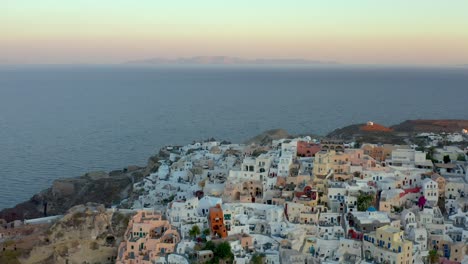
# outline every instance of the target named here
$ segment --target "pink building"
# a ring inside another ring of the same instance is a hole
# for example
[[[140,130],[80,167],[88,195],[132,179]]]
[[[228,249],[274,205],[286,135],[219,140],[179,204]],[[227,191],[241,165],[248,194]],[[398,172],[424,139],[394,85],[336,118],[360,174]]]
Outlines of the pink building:
[[[165,257],[166,255],[174,252],[177,244],[180,240],[180,236],[177,230],[170,225],[169,221],[163,220],[161,214],[147,211],[139,211],[128,224],[128,227],[124,237],[125,241],[120,244],[118,251],[117,264],[150,264],[161,257]]]

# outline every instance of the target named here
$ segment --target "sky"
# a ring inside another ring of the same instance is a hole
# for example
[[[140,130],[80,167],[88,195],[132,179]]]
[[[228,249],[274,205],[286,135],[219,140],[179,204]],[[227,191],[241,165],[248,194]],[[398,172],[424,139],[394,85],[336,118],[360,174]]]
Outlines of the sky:
[[[229,56],[245,58],[296,58],[339,62],[346,64],[395,64],[450,65],[468,64],[468,0],[410,0],[353,0],[303,0],[240,0],[230,1],[208,0],[185,1],[177,0],[43,0],[39,1],[25,0],[0,0],[0,64],[71,64],[75,63],[104,64],[159,57],[168,58],[199,56]]]

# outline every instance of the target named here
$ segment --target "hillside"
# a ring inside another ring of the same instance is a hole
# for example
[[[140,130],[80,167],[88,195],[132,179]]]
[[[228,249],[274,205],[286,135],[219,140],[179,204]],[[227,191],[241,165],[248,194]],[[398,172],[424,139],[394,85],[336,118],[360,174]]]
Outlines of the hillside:
[[[396,131],[417,133],[422,132],[435,132],[433,133],[448,132],[452,133],[455,132],[461,132],[462,129],[468,128],[468,120],[408,120],[396,125],[390,127]]]
[[[288,138],[291,137],[287,131],[283,129],[273,129],[264,132],[250,139],[245,142],[247,144],[254,144],[263,145],[271,143],[272,139],[273,140],[284,138]]]
[[[52,215],[63,214],[70,208],[76,205],[85,204],[89,202],[93,202],[103,204],[108,207],[125,199],[132,199],[133,189],[133,183],[138,181],[159,167],[159,154],[149,158],[147,167],[129,166],[121,170],[117,170],[109,172],[90,172],[78,177],[66,178],[58,179],[54,181],[51,187],[46,189],[35,195],[27,201],[19,204],[12,208],[6,208],[0,212],[0,219],[4,219],[8,222],[15,220],[30,219],[44,216],[44,212],[45,202],[47,205],[47,215]]]
[[[417,133],[424,132],[432,132],[436,133],[445,132],[451,133],[456,132],[461,132],[463,128],[468,128],[468,120],[408,120],[388,128],[378,124],[371,126],[367,124],[356,124],[336,129],[328,134],[326,137],[331,138],[347,140],[351,140],[363,142],[387,143],[392,144],[403,144],[405,139]]]
[[[91,263],[112,263],[117,254],[117,247],[122,239],[128,223],[129,217],[120,213],[106,212],[105,207],[98,204],[87,203],[86,206],[82,205],[71,208],[65,216],[45,231],[37,245],[29,252],[18,259],[23,263],[29,264],[46,263],[68,263],[72,264]]]

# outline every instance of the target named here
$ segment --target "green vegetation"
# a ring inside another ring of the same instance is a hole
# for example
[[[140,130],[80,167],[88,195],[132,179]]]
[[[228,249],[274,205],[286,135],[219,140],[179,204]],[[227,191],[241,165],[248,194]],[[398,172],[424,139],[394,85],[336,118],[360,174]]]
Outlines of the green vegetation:
[[[357,205],[358,211],[366,211],[369,207],[373,205],[374,198],[375,197],[371,194],[360,193],[357,199]]]
[[[189,236],[192,238],[196,238],[199,234],[200,236],[201,232],[200,229],[198,225],[193,225],[191,229],[190,231],[189,229]]]
[[[466,161],[466,156],[463,154],[459,154],[457,157],[457,161]]]
[[[356,178],[360,178],[361,174],[359,171],[355,171],[353,174],[354,177]]]
[[[230,244],[227,242],[223,242],[219,244],[218,244],[214,251],[215,258],[213,260],[216,258],[218,258],[222,260],[232,262],[232,261],[234,258],[234,256],[231,250]],[[219,263],[219,260],[216,262],[214,263]]]
[[[446,164],[451,162],[450,156],[449,155],[445,155],[443,158],[443,162]]]
[[[426,159],[428,159],[434,162],[434,158],[433,157],[435,149],[435,147],[429,147],[431,148],[427,149]]]
[[[162,204],[165,205],[166,205],[171,202],[175,199],[175,195],[171,195],[171,196],[167,198],[162,200]]]
[[[439,256],[437,250],[433,250],[435,249],[431,250],[430,250],[428,255],[428,259],[430,264],[437,263],[439,262]]]
[[[202,249],[203,250],[209,250],[213,251],[214,255],[214,258],[210,261],[207,263],[213,264],[217,264],[221,262],[222,260],[222,263],[232,263],[234,259],[234,255],[231,251],[231,247],[229,243],[227,242],[222,242],[218,244],[216,244],[212,241],[207,241]]]
[[[203,235],[208,236],[210,235],[210,231],[208,228],[203,230]]]
[[[207,241],[204,246],[203,249],[204,250],[210,250],[214,251],[216,247],[216,246],[213,241]]]
[[[397,206],[393,206],[393,209],[395,213],[401,213],[403,211],[403,207]]]
[[[250,263],[253,264],[262,264],[264,263],[263,258],[266,256],[263,254],[259,254],[257,253],[253,255],[251,260]]]

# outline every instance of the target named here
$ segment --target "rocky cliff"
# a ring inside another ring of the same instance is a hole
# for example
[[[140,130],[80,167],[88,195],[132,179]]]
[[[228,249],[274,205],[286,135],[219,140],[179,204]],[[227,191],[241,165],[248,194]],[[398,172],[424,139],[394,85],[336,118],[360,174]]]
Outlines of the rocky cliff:
[[[247,144],[252,144],[265,145],[271,143],[272,140],[274,140],[291,137],[286,130],[280,129],[273,129],[264,132],[250,139],[245,142]]]
[[[18,258],[21,263],[31,264],[64,263],[74,264],[89,263],[113,263],[117,255],[117,248],[122,239],[128,223],[130,216],[115,212],[108,212],[103,205],[88,203],[89,204],[72,207],[63,218],[54,224],[40,237],[40,241],[26,254]]]
[[[122,170],[117,170],[109,172],[91,172],[79,177],[58,179],[54,181],[51,187],[35,195],[29,200],[19,204],[12,208],[5,209],[0,212],[0,219],[4,219],[8,222],[19,219],[28,219],[42,217],[45,215],[52,215],[63,214],[70,208],[76,205],[92,202],[100,203],[108,207],[125,199],[132,199],[133,189],[133,183],[139,181],[145,176],[157,169],[159,165],[157,154],[148,161],[148,166],[144,167],[130,166]]]

